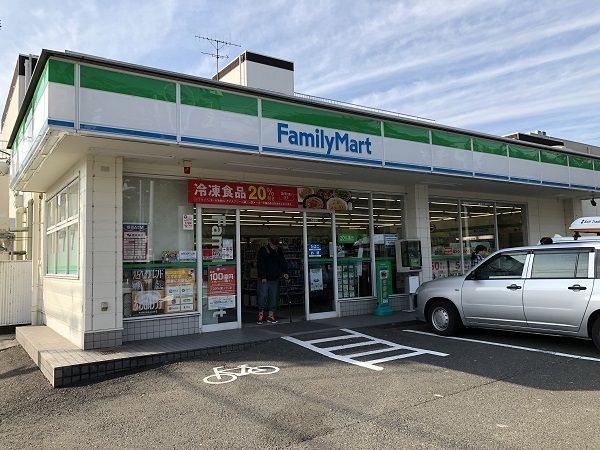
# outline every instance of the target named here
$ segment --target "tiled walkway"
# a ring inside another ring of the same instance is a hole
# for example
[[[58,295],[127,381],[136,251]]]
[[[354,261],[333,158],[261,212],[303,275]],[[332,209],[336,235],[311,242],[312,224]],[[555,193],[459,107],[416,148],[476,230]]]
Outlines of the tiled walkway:
[[[357,328],[406,322],[414,320],[414,313],[395,312],[393,316],[383,317],[368,315],[271,325],[249,326],[241,329],[131,342],[116,348],[100,350],[82,350],[46,326],[17,327],[17,339],[53,386],[58,387],[87,382],[115,376],[138,369],[196,357],[219,354],[246,349],[258,343],[277,339],[283,336],[294,336],[316,331],[339,328]]]

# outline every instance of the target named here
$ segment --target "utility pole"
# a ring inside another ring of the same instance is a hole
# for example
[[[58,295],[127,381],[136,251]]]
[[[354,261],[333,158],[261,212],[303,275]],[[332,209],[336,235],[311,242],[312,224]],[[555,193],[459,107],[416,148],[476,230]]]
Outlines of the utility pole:
[[[216,62],[216,72],[217,82],[219,79],[219,59],[226,59],[230,56],[220,54],[220,52],[224,47],[229,46],[241,47],[240,45],[233,43],[217,39],[201,36],[196,35],[195,38],[206,40],[211,43],[215,50],[215,53],[203,52],[199,52],[201,53],[215,58]]]

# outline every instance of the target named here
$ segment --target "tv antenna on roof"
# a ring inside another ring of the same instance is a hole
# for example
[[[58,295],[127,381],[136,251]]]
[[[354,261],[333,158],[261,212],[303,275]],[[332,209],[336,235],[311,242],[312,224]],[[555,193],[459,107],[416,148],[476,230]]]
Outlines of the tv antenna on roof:
[[[214,48],[216,53],[202,52],[200,53],[216,58],[216,80],[219,81],[219,59],[226,59],[230,57],[227,55],[221,55],[220,52],[224,47],[229,46],[241,47],[240,45],[233,43],[217,39],[201,36],[195,35],[196,38],[205,40],[209,41]]]

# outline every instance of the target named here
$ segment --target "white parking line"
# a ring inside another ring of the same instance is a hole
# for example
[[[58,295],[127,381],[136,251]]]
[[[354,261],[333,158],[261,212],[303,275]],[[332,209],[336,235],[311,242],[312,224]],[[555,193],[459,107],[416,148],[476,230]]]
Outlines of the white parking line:
[[[432,333],[415,330],[406,329],[401,331],[441,338],[470,342],[501,347],[511,348],[526,351],[551,355],[575,359],[586,360],[600,362],[600,358],[589,357],[572,354],[551,351],[519,346],[487,341],[451,336],[443,336]]]
[[[393,342],[380,339],[348,329],[340,329],[344,335],[305,341],[288,336],[282,337],[284,339],[320,354],[333,359],[378,371],[383,370],[383,368],[375,364],[421,355],[428,354],[438,356],[449,356],[445,353],[437,352],[400,345]],[[341,355],[334,353],[334,351],[367,346],[376,344],[385,345],[385,348],[376,349],[347,355]],[[410,353],[404,353],[367,361],[360,361],[353,358],[386,352],[399,351],[405,351],[406,349]],[[360,338],[365,340],[348,344],[329,347],[319,347],[314,344]]]

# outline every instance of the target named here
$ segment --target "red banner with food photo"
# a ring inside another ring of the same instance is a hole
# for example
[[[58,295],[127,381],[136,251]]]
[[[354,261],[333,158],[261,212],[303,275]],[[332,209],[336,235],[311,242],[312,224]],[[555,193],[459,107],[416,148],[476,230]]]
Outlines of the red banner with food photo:
[[[272,207],[297,208],[297,188],[290,186],[280,186],[257,183],[249,183],[227,182],[207,180],[188,180],[188,199],[189,203],[243,206],[259,206]]]
[[[298,187],[298,203],[300,207],[310,209],[346,210],[352,210],[352,194],[350,191],[341,189],[327,189],[308,187]]]

